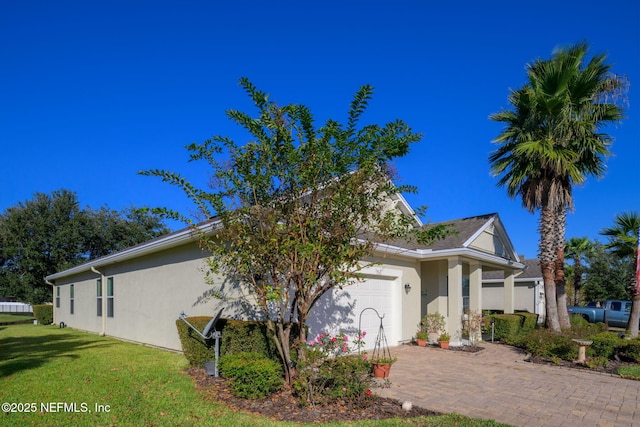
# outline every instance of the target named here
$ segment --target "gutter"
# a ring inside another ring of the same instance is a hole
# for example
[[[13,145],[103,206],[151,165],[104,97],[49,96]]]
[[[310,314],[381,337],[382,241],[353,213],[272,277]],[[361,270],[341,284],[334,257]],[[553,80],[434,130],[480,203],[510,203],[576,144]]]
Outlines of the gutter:
[[[104,274],[97,270],[94,266],[90,266],[91,271],[101,276],[101,284],[102,290],[101,295],[102,295],[101,299],[102,311],[102,330],[100,336],[106,336],[106,327],[107,307],[106,282],[106,278]]]

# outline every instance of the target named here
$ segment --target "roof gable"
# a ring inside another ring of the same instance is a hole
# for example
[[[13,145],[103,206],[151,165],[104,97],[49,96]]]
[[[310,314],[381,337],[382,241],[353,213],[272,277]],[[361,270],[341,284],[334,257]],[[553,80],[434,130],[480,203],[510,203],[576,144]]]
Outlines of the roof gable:
[[[430,245],[424,247],[424,249],[430,249],[434,251],[463,248],[476,250],[510,260],[519,261],[519,258],[507,233],[497,213],[493,213],[483,215],[458,219],[444,222],[430,224],[430,226],[446,224],[450,226],[450,229],[457,232],[442,239],[434,242]]]

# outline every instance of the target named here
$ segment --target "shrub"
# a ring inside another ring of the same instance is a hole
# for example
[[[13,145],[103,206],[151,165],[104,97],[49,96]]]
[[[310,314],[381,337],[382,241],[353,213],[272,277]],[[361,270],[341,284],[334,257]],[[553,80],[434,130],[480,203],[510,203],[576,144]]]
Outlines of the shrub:
[[[640,339],[636,338],[631,340],[621,340],[620,339],[621,343],[618,348],[618,353],[623,357],[637,363],[640,363]]]
[[[247,352],[260,354],[264,357],[279,360],[273,339],[269,339],[267,328],[264,322],[258,322],[234,320],[226,320],[224,323],[221,344],[220,355],[222,356],[230,354],[243,353]]]
[[[623,342],[616,334],[609,332],[602,332],[588,337],[589,340],[593,341],[592,345],[588,349],[588,353],[598,357],[603,357],[608,359],[612,357],[617,353],[618,349]]]
[[[213,344],[213,340],[205,340],[194,331],[183,321],[179,319],[176,322],[184,356],[188,359],[190,365],[197,366],[202,366],[206,361],[215,360]],[[201,332],[202,332],[212,317],[208,316],[196,316],[186,318],[187,321]]]
[[[564,334],[557,333],[547,329],[538,329],[522,336],[522,346],[534,355],[550,359],[556,358],[566,360],[575,360],[578,355],[578,346],[573,343],[571,336]]]
[[[489,317],[494,320],[495,338],[507,341],[517,336],[521,329],[523,318],[522,316],[515,314],[496,314]]]
[[[527,332],[536,329],[538,320],[538,314],[526,312],[518,312],[520,313],[516,313],[523,318],[522,323],[522,330]]]
[[[45,304],[41,305],[32,305],[33,310],[33,314],[38,323],[42,325],[48,325],[53,323],[53,305],[49,304]]]
[[[243,398],[264,398],[272,394],[283,386],[283,374],[281,365],[259,353],[245,352],[241,352],[226,355],[220,358],[219,363],[221,374],[225,377],[231,379],[230,390],[235,396]]]
[[[305,361],[298,364],[299,373],[294,384],[294,391],[304,405],[313,404],[324,404],[337,400],[346,401],[349,405],[364,406],[371,393],[371,388],[375,387],[375,382],[371,375],[371,365],[366,354],[351,354],[348,339],[344,334],[334,336],[322,333],[315,340],[305,345]],[[354,344],[362,343],[363,335],[354,339]]]

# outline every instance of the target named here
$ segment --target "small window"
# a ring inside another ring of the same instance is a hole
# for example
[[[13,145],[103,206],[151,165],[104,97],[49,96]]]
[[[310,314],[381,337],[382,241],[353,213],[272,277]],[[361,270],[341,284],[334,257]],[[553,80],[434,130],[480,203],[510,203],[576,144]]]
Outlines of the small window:
[[[114,284],[113,277],[109,277],[111,278],[107,278],[107,317],[114,317]]]
[[[56,288],[56,308],[60,308],[60,288],[58,285]]]
[[[74,314],[74,286],[72,283],[70,286],[70,314]]]
[[[97,279],[96,290],[97,300],[97,315],[98,317],[102,317],[102,281],[101,279]]]

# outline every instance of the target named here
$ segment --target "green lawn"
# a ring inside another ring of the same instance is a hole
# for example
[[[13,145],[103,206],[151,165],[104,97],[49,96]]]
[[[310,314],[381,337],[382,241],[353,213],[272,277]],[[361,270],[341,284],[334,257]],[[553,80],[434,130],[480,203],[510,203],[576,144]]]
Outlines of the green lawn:
[[[8,323],[12,323],[28,321],[33,321],[34,317],[32,313],[0,313],[0,324]]]
[[[61,329],[54,326],[12,325],[0,327],[0,403],[6,402],[15,404],[12,409],[23,411],[0,414],[0,426],[107,426],[291,426],[300,424],[274,422],[268,419],[235,412],[220,404],[206,400],[194,387],[192,380],[182,372],[187,363],[182,355],[73,330],[69,328]],[[456,415],[400,420],[369,421],[347,424],[334,423],[324,425],[395,426],[495,426],[502,425],[490,421],[474,420]]]

